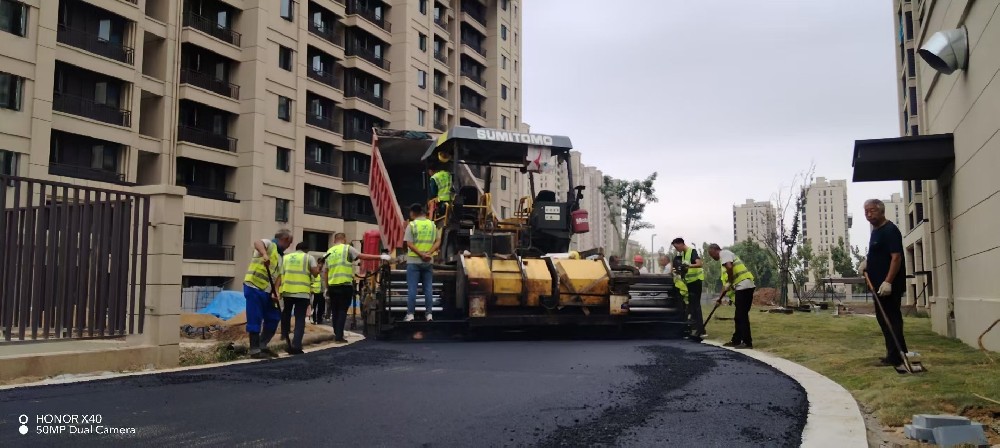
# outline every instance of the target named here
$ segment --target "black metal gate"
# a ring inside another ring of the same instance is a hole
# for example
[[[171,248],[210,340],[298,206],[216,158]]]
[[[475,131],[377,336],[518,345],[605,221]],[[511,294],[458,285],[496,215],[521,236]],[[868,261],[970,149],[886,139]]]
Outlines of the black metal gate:
[[[150,203],[146,195],[10,176],[0,176],[0,210],[3,214],[0,224],[0,327],[4,340],[117,337],[142,332],[146,293],[148,230]]]

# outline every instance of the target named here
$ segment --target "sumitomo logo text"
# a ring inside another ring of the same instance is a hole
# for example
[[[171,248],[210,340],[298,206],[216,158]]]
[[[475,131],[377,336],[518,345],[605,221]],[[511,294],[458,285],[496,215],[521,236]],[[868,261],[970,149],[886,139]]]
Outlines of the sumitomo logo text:
[[[501,131],[496,131],[485,129],[477,129],[477,138],[482,139],[498,141],[521,143],[534,145],[549,146],[553,146],[553,137],[546,135],[517,133]]]

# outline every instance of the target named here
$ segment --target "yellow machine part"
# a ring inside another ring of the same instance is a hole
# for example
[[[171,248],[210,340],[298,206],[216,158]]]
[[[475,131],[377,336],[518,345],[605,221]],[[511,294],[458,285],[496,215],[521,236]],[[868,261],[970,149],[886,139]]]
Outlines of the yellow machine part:
[[[559,276],[560,306],[608,306],[610,293],[610,273],[606,265],[601,260],[571,259],[554,259],[553,263]]]
[[[540,306],[540,297],[551,295],[553,280],[544,260],[538,259],[513,259],[505,260],[496,258],[492,259],[492,271],[487,257],[464,257],[464,268],[468,282],[475,282],[481,285],[479,289],[491,292],[497,306],[521,306],[523,296],[525,300],[525,306]]]

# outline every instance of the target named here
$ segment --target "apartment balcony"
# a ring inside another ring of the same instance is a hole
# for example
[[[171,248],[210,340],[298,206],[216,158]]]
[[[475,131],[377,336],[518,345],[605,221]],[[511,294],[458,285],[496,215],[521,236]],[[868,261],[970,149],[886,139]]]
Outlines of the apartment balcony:
[[[448,96],[448,90],[446,87],[438,86],[434,86],[433,90],[435,94],[443,98],[447,98]]]
[[[185,242],[183,248],[183,259],[194,260],[227,261],[234,261],[234,246],[200,243],[195,243]]]
[[[372,143],[372,132],[371,128],[365,129],[353,128],[349,127],[345,130],[344,137],[345,140],[354,140],[366,143]]]
[[[486,82],[483,78],[481,74],[470,70],[463,69],[461,72],[461,76],[466,77],[473,81],[477,84],[485,88],[486,86]]]
[[[53,175],[70,177],[82,179],[121,184],[125,182],[125,175],[116,171],[94,168],[87,166],[50,162],[49,167],[49,174]]]
[[[217,78],[212,75],[207,74],[188,69],[182,69],[180,72],[180,83],[192,85],[233,99],[239,99],[239,94],[240,86]]]
[[[237,47],[241,46],[241,34],[228,27],[220,26],[217,21],[201,16],[192,12],[184,13],[183,26],[192,28],[205,33],[219,40]]]
[[[467,14],[474,20],[483,26],[487,26],[487,19],[485,7],[474,0],[467,0],[462,2],[461,11]]]
[[[343,217],[344,221],[349,221],[362,222],[370,224],[377,224],[377,219],[374,214],[363,213],[359,212],[350,211],[345,213]]]
[[[390,110],[390,101],[382,97],[376,95],[370,90],[360,87],[350,87],[345,95],[346,98],[357,98],[365,101],[385,110]]]
[[[193,185],[179,185],[187,188],[187,194],[193,196],[217,200],[232,202],[237,202],[235,193],[212,187]]]
[[[329,162],[318,161],[313,159],[307,159],[305,165],[306,170],[310,172],[327,175],[333,177],[340,177],[340,170],[339,166],[333,163]]]
[[[331,218],[341,218],[341,213],[337,210],[332,207],[328,206],[324,206],[315,204],[306,204],[304,207],[304,213],[310,215],[321,216]]]
[[[389,71],[391,63],[381,55],[377,55],[374,51],[368,48],[360,46],[356,44],[353,44],[348,46],[345,52],[346,56],[357,56],[371,63],[384,70]]]
[[[306,120],[307,124],[318,127],[337,134],[341,134],[341,123],[333,116],[327,116],[315,114],[307,114],[307,118]]]
[[[450,35],[449,24],[446,18],[442,15],[443,16],[435,17],[433,21],[436,25],[446,33]]]
[[[98,103],[92,99],[66,94],[55,93],[53,97],[53,110],[63,112],[90,119],[119,126],[127,127],[131,126],[131,112],[111,105]]]
[[[344,37],[343,33],[338,33],[335,29],[333,25],[329,24],[318,23],[311,21],[309,23],[309,32],[334,45],[340,47],[344,47]]]
[[[445,51],[443,50],[436,50],[438,51],[434,51],[434,58],[439,61],[445,64],[449,63],[448,59],[449,59]]]
[[[379,13],[372,9],[365,8],[365,6],[359,0],[348,0],[346,4],[346,13],[349,15],[358,15],[386,31],[391,33],[391,23],[384,18],[385,12]]]
[[[447,125],[445,122],[441,121],[434,121],[433,125],[434,129],[438,130],[443,132],[447,130]]]
[[[81,30],[60,26],[57,32],[57,41],[64,44],[98,55],[114,60],[131,65],[134,63],[134,49],[120,43],[114,43],[104,39],[96,34],[92,34]]]
[[[485,118],[486,114],[485,113],[484,108],[481,104],[477,104],[470,102],[463,101],[460,105],[461,109],[469,111],[481,117]]]
[[[477,53],[484,57],[488,56],[487,55],[487,51],[482,42],[471,38],[467,36],[463,36],[461,40],[462,44],[467,46],[472,49]]]
[[[327,71],[319,71],[310,67],[307,70],[307,76],[311,79],[315,80],[321,83],[338,90],[343,90],[341,86],[341,80],[335,76],[333,72]]]
[[[237,146],[237,139],[222,134],[218,134],[202,129],[182,125],[178,127],[178,133],[177,137],[178,141],[183,141],[221,150],[231,152],[236,152]]]
[[[369,181],[370,173],[368,172],[362,172],[354,170],[347,170],[343,175],[343,180],[346,182],[353,182],[368,185]]]

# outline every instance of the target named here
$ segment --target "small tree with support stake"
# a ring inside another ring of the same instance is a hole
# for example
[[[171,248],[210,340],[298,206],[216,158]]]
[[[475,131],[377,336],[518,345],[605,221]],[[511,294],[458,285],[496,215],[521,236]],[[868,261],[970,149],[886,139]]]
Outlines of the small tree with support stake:
[[[633,233],[639,230],[655,227],[650,223],[643,221],[643,217],[647,204],[659,202],[655,192],[654,183],[658,174],[654,172],[644,180],[637,180],[627,181],[605,176],[601,191],[608,206],[609,211],[608,216],[616,233],[620,239],[619,254],[626,254],[627,245]]]

